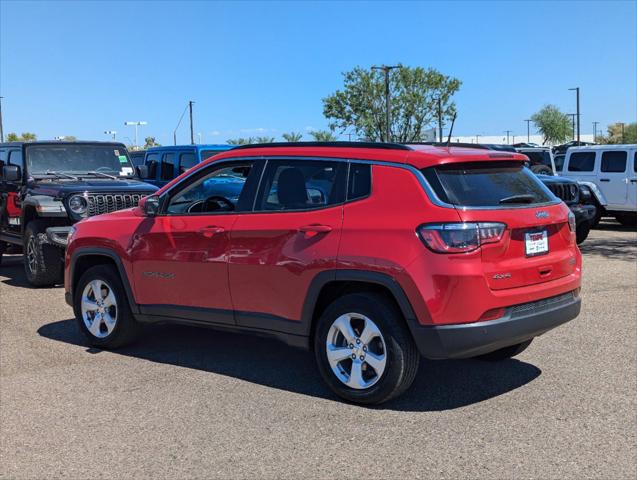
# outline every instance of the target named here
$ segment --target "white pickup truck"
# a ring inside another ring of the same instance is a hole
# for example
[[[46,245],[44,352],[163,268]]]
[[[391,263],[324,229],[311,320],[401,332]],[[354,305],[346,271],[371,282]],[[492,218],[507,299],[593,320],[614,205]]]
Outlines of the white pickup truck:
[[[637,144],[623,144],[618,145],[600,145],[580,147],[572,147],[568,149],[561,174],[575,179],[581,184],[587,185],[590,189],[597,207],[597,223],[602,216],[614,216],[621,224],[633,226],[637,224]]]

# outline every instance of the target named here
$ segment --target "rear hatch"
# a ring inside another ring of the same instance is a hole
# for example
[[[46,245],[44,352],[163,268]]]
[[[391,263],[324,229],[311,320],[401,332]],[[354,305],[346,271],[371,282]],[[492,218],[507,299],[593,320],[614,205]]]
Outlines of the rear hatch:
[[[568,223],[568,208],[562,203],[525,167],[518,161],[455,163],[428,168],[422,171],[442,201],[455,205],[462,222],[498,222],[507,225],[500,242],[481,245],[481,255],[485,280],[491,289],[499,290],[541,283],[557,279],[573,273],[575,268],[573,239]]]

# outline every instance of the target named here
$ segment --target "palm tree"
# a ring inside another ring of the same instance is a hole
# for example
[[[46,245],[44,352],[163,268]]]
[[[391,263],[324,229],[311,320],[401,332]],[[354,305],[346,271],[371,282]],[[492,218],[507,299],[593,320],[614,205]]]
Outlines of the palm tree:
[[[302,139],[303,135],[302,133],[291,132],[289,133],[283,133],[282,136],[285,141],[290,142],[298,142]]]
[[[255,139],[251,137],[247,138],[227,139],[227,143],[231,145],[242,145],[255,143]]]
[[[266,137],[260,136],[255,138],[255,143],[273,143],[275,142],[275,138],[273,137]]]
[[[331,132],[326,130],[319,130],[321,131],[316,131],[310,132],[310,134],[314,139],[315,141],[320,142],[332,142],[337,140],[336,136]]]

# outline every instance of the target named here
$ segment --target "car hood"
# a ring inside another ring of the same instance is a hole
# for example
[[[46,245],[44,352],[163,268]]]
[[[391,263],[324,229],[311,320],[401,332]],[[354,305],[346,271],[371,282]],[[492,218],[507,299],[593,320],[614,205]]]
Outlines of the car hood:
[[[32,194],[64,197],[72,193],[85,192],[101,192],[120,193],[145,192],[151,194],[157,191],[157,187],[135,179],[92,179],[69,180],[55,179],[51,180],[47,179],[45,180],[39,179],[30,184],[30,189]]]

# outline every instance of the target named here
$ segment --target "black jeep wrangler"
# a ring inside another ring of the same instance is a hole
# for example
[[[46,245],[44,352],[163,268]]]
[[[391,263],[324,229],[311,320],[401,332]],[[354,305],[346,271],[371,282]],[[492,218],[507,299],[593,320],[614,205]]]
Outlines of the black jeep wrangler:
[[[15,142],[0,144],[0,263],[7,248],[23,251],[26,276],[30,284],[37,286],[46,286],[63,282],[64,250],[72,224],[84,218],[136,206],[141,198],[155,192],[157,188],[138,179],[125,146],[121,143],[107,142],[86,142],[41,141],[29,143]]]

